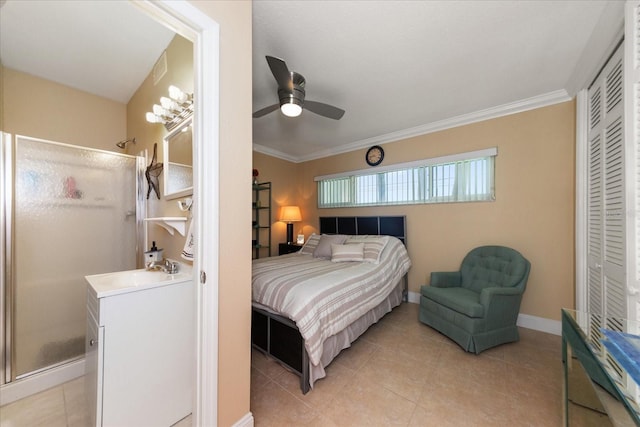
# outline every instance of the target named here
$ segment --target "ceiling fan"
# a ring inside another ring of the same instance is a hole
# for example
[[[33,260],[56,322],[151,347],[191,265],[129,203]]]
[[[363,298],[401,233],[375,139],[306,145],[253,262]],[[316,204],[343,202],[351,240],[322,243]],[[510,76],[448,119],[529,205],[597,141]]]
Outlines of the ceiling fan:
[[[300,115],[303,108],[316,114],[336,120],[339,120],[344,115],[345,111],[334,106],[315,101],[305,100],[305,79],[301,74],[289,70],[284,60],[267,55],[266,59],[278,86],[279,103],[261,109],[253,113],[253,118],[261,117],[280,108],[283,114],[289,117],[296,117]]]

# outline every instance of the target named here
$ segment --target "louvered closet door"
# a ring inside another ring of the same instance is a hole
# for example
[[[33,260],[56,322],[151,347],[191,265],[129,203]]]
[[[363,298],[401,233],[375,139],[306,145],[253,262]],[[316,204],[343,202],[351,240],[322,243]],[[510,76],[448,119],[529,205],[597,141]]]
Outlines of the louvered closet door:
[[[623,48],[621,45],[612,57],[588,92],[589,103],[588,198],[588,310],[592,313],[608,318],[627,318],[627,291],[625,281],[626,256],[625,215],[624,127],[623,76]],[[619,331],[622,325],[613,319],[602,325],[593,325],[595,330],[602,326]]]
[[[626,3],[625,20],[625,94],[629,94],[625,100],[625,141],[627,172],[627,182],[628,186],[627,197],[630,216],[628,223],[627,272],[629,292],[628,310],[631,318],[635,315],[635,319],[640,323],[640,1],[630,1]],[[640,333],[640,329],[634,332]]]

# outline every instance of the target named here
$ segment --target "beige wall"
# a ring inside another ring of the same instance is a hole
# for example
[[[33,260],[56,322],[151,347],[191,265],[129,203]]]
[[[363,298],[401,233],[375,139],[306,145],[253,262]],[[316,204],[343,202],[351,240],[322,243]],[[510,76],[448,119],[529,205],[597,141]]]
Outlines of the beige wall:
[[[169,133],[162,124],[146,122],[146,113],[152,111],[153,105],[160,103],[160,97],[168,97],[168,89],[170,85],[174,85],[186,92],[192,93],[194,85],[193,62],[193,44],[188,40],[180,36],[176,35],[167,48],[167,73],[154,85],[152,71],[134,94],[127,105],[127,138],[136,137],[136,144],[128,144],[126,148],[128,154],[138,154],[144,149],[148,150],[149,164],[153,153],[153,146],[157,142],[157,161],[164,163],[165,159],[163,144],[163,138]],[[163,228],[155,224],[147,224],[149,246],[155,240],[159,248],[164,248],[164,257],[184,261],[180,255],[185,243],[185,237],[176,233],[172,236]],[[147,207],[147,217],[173,216],[182,217],[186,214],[178,209],[177,200],[167,200],[163,193],[166,170],[166,165],[159,179],[160,201],[153,190],[149,197]],[[144,190],[146,196],[148,185],[145,179]]]
[[[300,201],[295,186],[296,179],[300,165],[259,153],[254,152],[253,157],[253,168],[257,168],[260,173],[258,178],[260,182],[272,182],[272,200],[271,237],[272,241],[271,250],[271,256],[278,255],[278,244],[286,241],[286,224],[278,220],[280,217],[280,207],[290,205],[295,205]],[[294,239],[297,234],[303,234],[304,222],[294,224]],[[301,209],[301,214],[305,220],[305,213]]]
[[[16,135],[22,135],[87,147],[113,151],[119,151],[114,145],[126,136],[126,105],[63,85],[36,77],[22,72],[0,66],[2,91],[2,116],[0,120],[1,130]]]
[[[456,270],[465,254],[476,245],[494,244],[510,246],[520,251],[533,265],[521,309],[522,313],[559,321],[561,307],[574,307],[574,141],[575,105],[573,101],[386,144],[384,165],[493,147],[499,148],[496,163],[496,202],[487,202],[317,210],[315,176],[366,168],[365,149],[283,168],[279,160],[254,152],[254,166],[259,164],[262,178],[277,182],[277,191],[297,201],[302,210],[305,236],[316,230],[318,215],[407,215],[408,248],[413,264],[409,277],[410,291],[418,292],[421,285],[428,283],[431,271]],[[278,231],[274,229],[274,239],[283,241]],[[293,168],[295,175],[285,176]]]
[[[192,1],[193,5],[202,10],[220,25],[220,127],[219,131],[220,149],[219,168],[220,172],[219,293],[219,316],[218,423],[221,427],[233,425],[249,412],[250,380],[251,280],[250,228],[251,210],[252,92],[252,7],[250,1]]]

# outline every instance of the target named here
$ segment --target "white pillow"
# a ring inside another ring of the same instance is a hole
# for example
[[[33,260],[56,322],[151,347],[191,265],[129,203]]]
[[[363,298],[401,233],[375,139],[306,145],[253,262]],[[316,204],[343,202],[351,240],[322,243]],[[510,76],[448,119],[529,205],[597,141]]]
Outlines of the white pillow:
[[[328,235],[324,234],[320,236],[320,240],[318,244],[313,253],[313,257],[318,258],[327,259],[331,259],[331,244],[343,244],[348,236],[344,235]]]
[[[364,243],[358,243],[356,244],[332,244],[331,247],[332,254],[331,259],[332,262],[362,262],[364,258]]]

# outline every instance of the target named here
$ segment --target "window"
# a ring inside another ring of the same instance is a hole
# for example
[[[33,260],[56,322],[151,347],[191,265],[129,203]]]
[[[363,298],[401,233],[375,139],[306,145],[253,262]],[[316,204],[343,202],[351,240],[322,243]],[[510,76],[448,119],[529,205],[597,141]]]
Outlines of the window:
[[[453,202],[488,201],[495,200],[494,187],[494,160],[498,150],[494,148],[478,151],[376,168],[375,172],[369,169],[318,177],[314,178],[318,184],[318,208],[324,208],[371,206]]]

